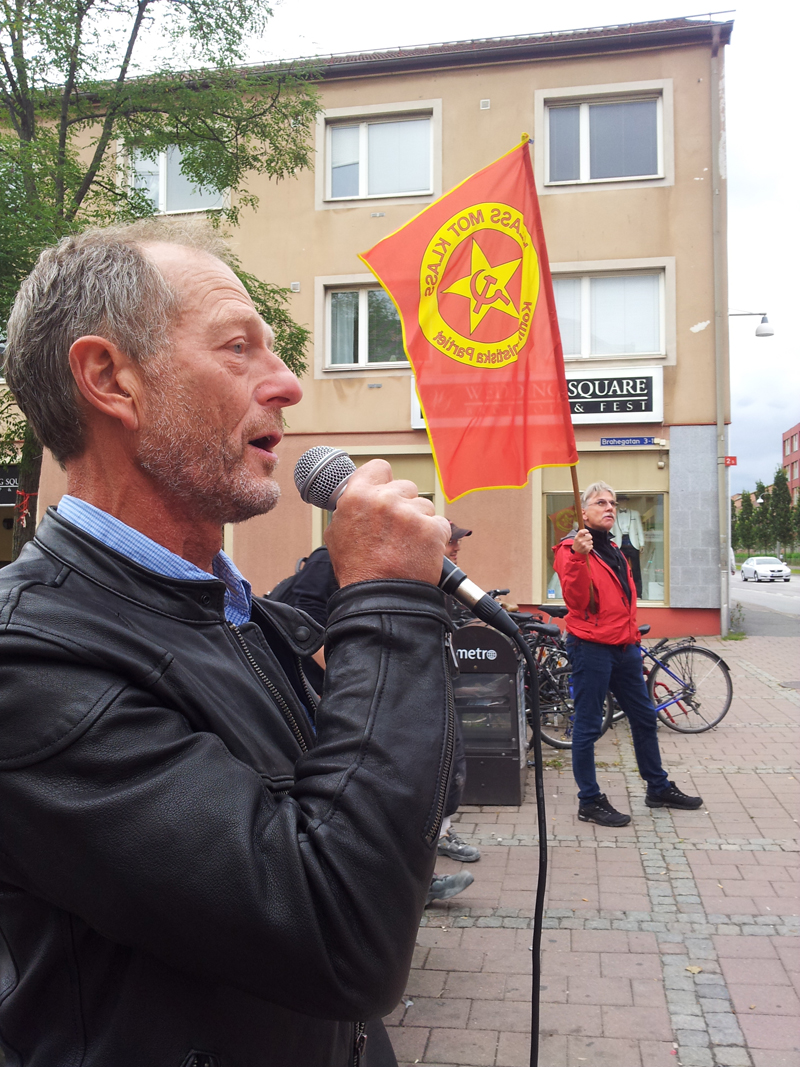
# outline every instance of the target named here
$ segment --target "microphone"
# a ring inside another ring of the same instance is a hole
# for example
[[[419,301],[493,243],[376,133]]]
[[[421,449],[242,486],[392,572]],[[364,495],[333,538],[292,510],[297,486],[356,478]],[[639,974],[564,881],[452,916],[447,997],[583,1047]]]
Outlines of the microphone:
[[[301,497],[304,501],[324,510],[335,511],[336,505],[356,467],[352,460],[344,450],[327,446],[315,446],[300,457],[295,467],[294,480]],[[499,604],[468,578],[466,574],[445,556],[439,587],[472,611],[478,618],[511,637],[519,633],[519,627]]]

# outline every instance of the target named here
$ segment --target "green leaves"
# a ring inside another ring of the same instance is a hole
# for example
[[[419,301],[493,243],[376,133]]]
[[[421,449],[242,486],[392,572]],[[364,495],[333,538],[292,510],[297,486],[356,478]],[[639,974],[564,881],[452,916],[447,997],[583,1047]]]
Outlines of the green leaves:
[[[180,147],[182,173],[199,187],[226,195],[214,220],[236,225],[242,208],[258,205],[248,185],[255,174],[282,181],[312,164],[311,132],[319,107],[314,68],[283,63],[257,68],[239,66],[246,38],[263,34],[272,10],[264,0],[112,0],[4,0],[0,5],[0,181],[0,209],[5,219],[0,236],[10,238],[0,254],[0,321],[7,316],[11,295],[43,246],[74,230],[154,213],[154,203],[132,183],[129,152],[136,149],[152,160],[172,146]]]
[[[737,535],[739,544],[751,555],[755,546],[757,537],[754,519],[754,505],[750,491],[743,491],[741,495],[741,506],[737,521]]]
[[[124,144],[151,159],[175,144],[182,149],[182,172],[200,187],[233,194],[221,216],[236,224],[242,205],[254,206],[255,200],[246,188],[249,177],[258,173],[280,181],[312,165],[311,130],[319,107],[317,95],[307,72],[287,68],[256,74],[230,68],[179,75],[160,74],[127,86],[125,93],[101,102],[106,114],[116,107],[115,129]]]
[[[24,418],[16,407],[12,396],[6,387],[0,391],[0,467],[16,463],[19,458],[20,445],[24,437],[26,423]]]
[[[792,519],[792,503],[788,485],[786,470],[779,466],[776,470],[771,495],[773,530],[775,540],[782,545],[784,549],[789,549],[795,538]]]
[[[225,195],[222,208],[208,214],[217,225],[236,224],[242,208],[256,208],[258,201],[248,185],[253,174],[283,181],[312,164],[311,133],[319,107],[313,67],[279,63],[258,68],[241,66],[246,39],[263,35],[272,11],[266,0],[37,0],[0,0],[0,336],[18,287],[42,249],[70,232],[154,214],[154,203],[131,179],[130,152],[138,149],[153,161],[173,145],[181,150],[181,172],[197,186]],[[298,373],[304,369],[309,330],[293,322],[288,309],[288,290],[250,275],[233,263],[260,313],[275,328],[277,353]],[[0,396],[0,463],[16,462],[23,441],[21,457],[29,492],[37,487],[41,451],[6,390]],[[15,549],[32,532],[33,524],[15,531]]]
[[[756,506],[754,514],[754,527],[756,540],[759,550],[765,554],[773,552],[775,539],[771,495],[762,481],[758,480],[755,488]]]

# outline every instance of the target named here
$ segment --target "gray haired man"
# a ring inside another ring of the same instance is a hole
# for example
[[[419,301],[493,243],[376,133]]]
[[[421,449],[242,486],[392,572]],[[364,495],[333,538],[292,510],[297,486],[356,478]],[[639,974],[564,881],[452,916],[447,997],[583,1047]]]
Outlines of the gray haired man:
[[[68,493],[47,515],[19,560],[0,572],[0,991],[0,1045],[8,1062],[27,1067],[173,1065],[177,1067],[388,1067],[395,1059],[379,1023],[365,1049],[366,1022],[392,1010],[402,993],[433,870],[453,745],[445,640],[450,624],[437,584],[449,528],[410,482],[393,480],[388,463],[373,460],[354,474],[326,537],[341,587],[330,602],[325,693],[318,707],[300,665],[321,643],[315,622],[292,608],[258,599],[221,547],[221,525],[266,513],[280,497],[274,473],[283,432],[283,409],[301,400],[300,383],[273,351],[273,339],[212,233],[145,224],[71,237],[45,252],[19,294],[9,325],[5,376],[22,410],[67,473]]]
[[[615,809],[598,786],[593,748],[601,733],[602,707],[609,688],[628,717],[639,772],[647,783],[645,802],[648,806],[698,809],[703,799],[686,795],[668,778],[659,751],[656,713],[644,683],[636,611],[636,589],[629,563],[610,537],[617,513],[616,493],[606,482],[595,482],[582,493],[584,528],[567,536],[555,548],[555,565],[569,612],[566,618],[567,651],[571,665],[575,716],[572,746],[572,766],[578,789],[578,819],[609,827],[625,827],[632,817]]]

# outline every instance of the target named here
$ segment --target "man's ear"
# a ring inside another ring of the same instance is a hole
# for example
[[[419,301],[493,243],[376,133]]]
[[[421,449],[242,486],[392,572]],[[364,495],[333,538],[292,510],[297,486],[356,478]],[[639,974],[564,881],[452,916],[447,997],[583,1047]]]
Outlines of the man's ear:
[[[71,347],[69,354],[70,367],[80,393],[91,406],[109,417],[118,419],[127,431],[137,431],[141,423],[139,417],[142,388],[141,374],[137,365],[112,342],[99,336],[88,335],[78,338]]]

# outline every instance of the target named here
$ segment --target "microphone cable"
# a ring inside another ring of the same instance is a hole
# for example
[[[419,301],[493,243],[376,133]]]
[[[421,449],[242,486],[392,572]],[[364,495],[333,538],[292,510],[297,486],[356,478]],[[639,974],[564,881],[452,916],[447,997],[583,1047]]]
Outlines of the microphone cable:
[[[543,776],[543,765],[538,678],[538,672],[533,654],[518,627],[513,639],[524,660],[528,677],[531,705],[532,731],[531,748],[534,760],[534,783],[537,811],[537,823],[539,842],[539,856],[536,894],[533,919],[532,949],[531,1045],[530,1054],[530,1067],[538,1067],[539,1028],[540,1018],[541,954],[542,928],[547,870],[547,836]]]
[[[471,581],[461,569],[445,557],[439,587],[467,606],[480,620],[496,629],[514,642],[525,664],[531,703],[531,720],[532,737],[529,751],[533,752],[534,776],[539,844],[538,875],[533,917],[532,956],[531,1039],[530,1067],[538,1067],[541,971],[541,943],[547,870],[547,841],[546,814],[543,779],[543,762],[541,742],[541,728],[537,666],[531,649],[513,618],[491,597]],[[551,624],[535,623],[531,627],[538,632],[555,636],[559,629]]]

